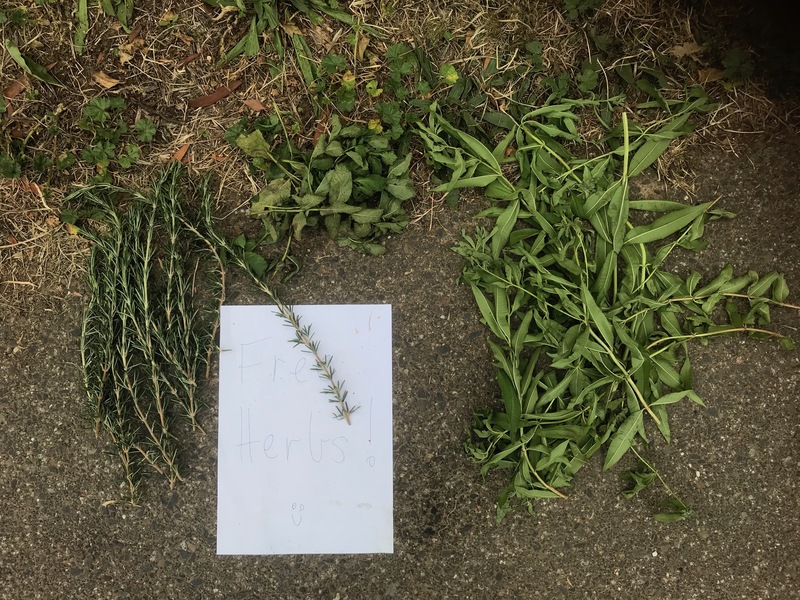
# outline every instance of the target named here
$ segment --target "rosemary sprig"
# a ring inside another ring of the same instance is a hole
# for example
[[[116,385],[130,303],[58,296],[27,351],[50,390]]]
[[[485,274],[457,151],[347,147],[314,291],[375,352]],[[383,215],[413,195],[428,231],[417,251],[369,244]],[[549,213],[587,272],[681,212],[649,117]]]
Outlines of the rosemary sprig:
[[[221,263],[219,255],[202,253],[193,252],[199,238],[185,224],[196,220],[186,214],[179,169],[168,169],[144,195],[103,183],[76,190],[67,200],[81,204],[80,214],[90,219],[82,231],[93,244],[88,265],[87,283],[90,293],[82,325],[81,356],[87,399],[87,412],[97,435],[107,434],[122,464],[124,492],[132,504],[137,503],[144,477],[149,470],[166,479],[171,486],[181,480],[179,452],[181,444],[179,418],[184,416],[193,429],[199,429],[197,418],[199,407],[196,396],[198,370],[210,354],[217,328],[218,306],[209,318],[197,308],[209,298],[198,292],[197,276],[212,275],[212,289],[220,289]]]
[[[182,479],[179,467],[180,433],[179,417],[185,417],[193,430],[200,429],[197,418],[199,407],[196,395],[199,369],[205,361],[207,378],[219,323],[219,309],[225,298],[224,260],[229,256],[248,272],[275,305],[280,316],[296,331],[294,341],[313,356],[317,371],[328,386],[325,392],[336,406],[335,416],[350,424],[350,415],[357,409],[348,404],[344,382],[336,379],[331,357],[322,353],[310,327],[301,325],[299,316],[249,267],[243,257],[214,229],[211,195],[205,182],[199,189],[200,210],[190,215],[182,186],[180,165],[175,165],[155,180],[149,194],[140,194],[107,184],[98,184],[79,189],[68,197],[69,202],[80,202],[82,215],[90,218],[83,234],[93,243],[88,264],[87,284],[90,292],[82,323],[81,354],[87,409],[95,433],[108,435],[122,465],[124,493],[132,504],[137,504],[146,472],[154,472],[173,485]],[[210,275],[212,286],[196,285],[197,276]],[[211,311],[200,310],[201,302],[215,304]],[[213,301],[197,290],[211,289]]]
[[[315,364],[313,368],[327,385],[323,393],[330,396],[330,402],[336,405],[334,414],[335,418],[345,420],[347,424],[351,425],[351,416],[358,408],[347,403],[347,392],[342,381],[335,379],[335,370],[332,365],[332,357],[320,351],[319,342],[315,339],[311,326],[302,326],[300,317],[291,306],[283,302],[276,293],[251,267],[242,255],[215,228],[212,211],[213,197],[208,188],[207,179],[200,188],[201,212],[205,229],[204,234],[212,246],[222,249],[229,258],[250,275],[254,282],[276,307],[276,312],[294,332],[295,336],[291,341],[295,346],[301,345],[305,351],[313,357]]]

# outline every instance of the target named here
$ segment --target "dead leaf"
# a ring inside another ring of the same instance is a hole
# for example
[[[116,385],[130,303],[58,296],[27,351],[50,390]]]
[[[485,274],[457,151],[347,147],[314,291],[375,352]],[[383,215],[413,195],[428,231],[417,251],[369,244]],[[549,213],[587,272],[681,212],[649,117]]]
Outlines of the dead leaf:
[[[179,62],[177,66],[179,67],[183,67],[195,60],[201,56],[201,54],[197,53],[188,56],[183,59]]]
[[[473,38],[477,32],[476,30],[471,30],[466,34],[465,38],[464,47],[467,48],[471,46],[471,43]]]
[[[191,142],[188,142],[183,145],[176,151],[172,157],[173,162],[184,162],[184,158],[186,155],[191,144]]]
[[[163,27],[172,24],[178,18],[172,10],[167,10],[164,14],[158,24]]]
[[[132,43],[133,42],[137,39],[140,32],[141,32],[142,26],[143,25],[137,25],[130,33],[128,36],[128,43]]]
[[[15,98],[20,92],[24,90],[27,85],[27,79],[23,76],[18,79],[11,84],[6,90],[3,95],[8,100]]]
[[[102,71],[96,71],[93,75],[93,80],[106,89],[110,89],[121,83],[121,81],[113,78],[108,75]]]
[[[251,100],[244,100],[243,103],[254,111],[259,112],[268,109],[261,101],[256,99]]]
[[[28,82],[25,76],[22,76],[11,84],[5,91],[3,95],[6,101],[6,111],[8,117],[12,116],[14,112],[12,100],[28,86]]]
[[[216,21],[214,22],[221,20],[228,13],[233,12],[237,12],[240,10],[234,5],[226,5],[221,8],[220,13],[211,20]]]
[[[23,188],[30,193],[35,195],[44,200],[44,195],[40,187],[37,183],[30,181],[26,179],[22,182]]]
[[[689,56],[693,56],[703,51],[704,47],[693,41],[673,46],[670,50],[669,53],[678,58]]]
[[[370,40],[369,36],[364,36],[359,39],[356,50],[356,56],[359,61],[363,61],[365,51],[369,44],[371,40]]]
[[[78,227],[73,224],[69,223],[65,223],[64,226],[66,230],[69,234],[73,236],[77,236],[78,235],[80,231]]]
[[[315,43],[318,47],[323,47],[329,51],[332,49],[333,45],[331,38],[331,29],[322,25],[317,25],[308,30]]]
[[[707,68],[705,69],[700,69],[698,72],[698,76],[701,83],[707,83],[721,80],[725,78],[725,71],[723,70],[712,68]]]
[[[241,80],[237,80],[226,86],[224,85],[218,87],[214,92],[208,95],[195,98],[188,101],[188,108],[199,108],[209,106],[225,98],[238,88],[242,82]]]
[[[120,44],[117,48],[118,59],[121,65],[123,65],[131,61],[138,51],[142,49],[145,45],[145,41],[140,38],[137,38],[126,44]]]
[[[183,42],[187,47],[194,43],[195,39],[191,36],[187,35],[182,32],[178,30],[173,30],[173,36]]]
[[[280,24],[285,33],[290,36],[293,35],[303,35],[300,29],[295,25],[291,23],[287,23],[283,24]]]
[[[18,244],[18,240],[17,239],[13,234],[9,233],[7,237],[7,241],[10,245],[14,246]]]

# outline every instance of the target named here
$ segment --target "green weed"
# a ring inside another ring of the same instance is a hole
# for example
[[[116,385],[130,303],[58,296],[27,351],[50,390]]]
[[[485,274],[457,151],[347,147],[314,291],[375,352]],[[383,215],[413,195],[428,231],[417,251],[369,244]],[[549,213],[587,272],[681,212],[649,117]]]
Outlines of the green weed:
[[[269,182],[259,194],[253,198],[250,215],[261,219],[264,225],[263,242],[274,243],[288,238],[286,255],[291,238],[298,240],[306,227],[323,227],[340,246],[347,246],[374,254],[381,254],[386,248],[379,242],[385,234],[399,232],[408,224],[408,217],[402,205],[415,194],[408,172],[412,155],[394,143],[389,134],[377,134],[362,126],[353,124],[344,127],[334,115],[330,133],[321,135],[312,151],[308,153],[293,152],[285,146],[283,151],[274,152],[264,135],[265,128],[256,128],[251,134],[238,136],[235,144],[266,173]]]
[[[151,120],[143,118],[136,121],[131,132],[123,116],[126,105],[123,99],[118,97],[99,97],[93,99],[83,107],[81,117],[78,122],[78,126],[92,135],[92,144],[81,151],[81,159],[97,168],[96,181],[110,181],[112,167],[127,169],[138,163],[141,158],[141,147],[131,139],[134,132],[138,141],[147,143],[153,140],[157,132],[156,126]]]

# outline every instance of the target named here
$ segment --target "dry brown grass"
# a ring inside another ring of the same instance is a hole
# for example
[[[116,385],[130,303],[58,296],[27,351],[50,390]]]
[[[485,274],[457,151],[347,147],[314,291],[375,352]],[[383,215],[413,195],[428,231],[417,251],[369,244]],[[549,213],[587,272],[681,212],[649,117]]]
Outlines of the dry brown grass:
[[[92,140],[77,125],[83,105],[99,95],[122,96],[127,102],[126,121],[130,124],[140,117],[150,118],[160,126],[155,142],[142,145],[143,159],[135,168],[114,173],[117,184],[143,189],[154,171],[166,164],[183,145],[190,144],[184,160],[195,173],[215,172],[220,182],[218,197],[221,215],[237,214],[264,183],[250,171],[240,153],[221,138],[224,131],[240,119],[257,115],[243,100],[256,100],[297,126],[290,132],[298,146],[309,145],[320,127],[313,107],[313,93],[305,86],[289,46],[283,59],[265,50],[255,57],[237,59],[222,68],[214,68],[218,58],[241,38],[248,24],[231,14],[221,14],[199,0],[174,0],[168,4],[138,0],[132,34],[93,6],[84,54],[77,57],[72,44],[73,3],[67,0],[41,6],[30,0],[19,3],[31,15],[25,27],[4,27],[1,41],[14,40],[23,52],[50,68],[65,87],[55,88],[26,78],[6,52],[0,53],[0,90],[7,92],[17,80],[24,84],[24,90],[9,102],[13,114],[0,118],[0,152],[8,152],[15,138],[24,138],[28,151],[55,157],[68,150],[78,155]],[[501,71],[516,66],[525,43],[536,39],[543,44],[543,74],[576,73],[585,60],[599,59],[604,72],[623,64],[660,67],[677,95],[688,84],[719,76],[700,49],[678,56],[682,50],[693,49],[695,16],[680,3],[655,0],[610,0],[588,17],[572,22],[560,12],[558,0],[434,2],[381,0],[353,0],[348,9],[383,35],[371,38],[361,50],[348,39],[350,29],[329,20],[316,26],[300,15],[291,15],[286,25],[303,33],[317,61],[330,51],[344,54],[362,81],[380,72],[386,45],[399,41],[412,42],[425,49],[437,64],[450,61],[464,74],[476,74],[494,57]],[[0,308],[35,311],[74,289],[84,258],[84,243],[64,230],[59,219],[61,200],[71,186],[87,183],[94,174],[92,167],[80,161],[66,172],[42,176],[28,172],[22,180],[0,180]],[[722,81],[709,81],[706,87],[721,103],[698,129],[704,142],[725,144],[726,132],[759,131],[768,122],[796,123],[797,113],[781,114],[757,82],[728,89]],[[431,228],[443,204],[426,183],[424,166],[418,166],[419,196],[412,204],[413,221]],[[680,162],[688,140],[666,153],[659,163],[659,174],[678,183],[691,179],[688,167]],[[242,85],[228,97],[204,109],[189,109],[188,101],[240,80]],[[593,53],[592,35],[606,35],[617,50],[612,61]],[[514,86],[513,80],[505,89],[491,90],[491,102],[499,109],[507,103]],[[364,121],[373,114],[370,99],[362,101],[351,118]],[[99,71],[121,82],[107,91],[92,78]],[[163,26],[158,23],[168,10],[178,17],[172,26]]]

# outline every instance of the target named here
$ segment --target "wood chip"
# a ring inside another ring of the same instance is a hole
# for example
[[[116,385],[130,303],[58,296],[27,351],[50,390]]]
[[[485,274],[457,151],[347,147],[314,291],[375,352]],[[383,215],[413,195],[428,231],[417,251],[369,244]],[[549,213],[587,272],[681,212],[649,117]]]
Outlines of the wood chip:
[[[110,89],[121,83],[121,81],[117,79],[111,77],[102,71],[96,71],[93,75],[93,80],[97,83],[102,87],[106,89]]]
[[[226,86],[224,85],[218,87],[212,94],[195,98],[188,101],[189,108],[199,108],[209,106],[223,99],[229,95],[234,91],[242,84],[242,80],[237,80]]]

